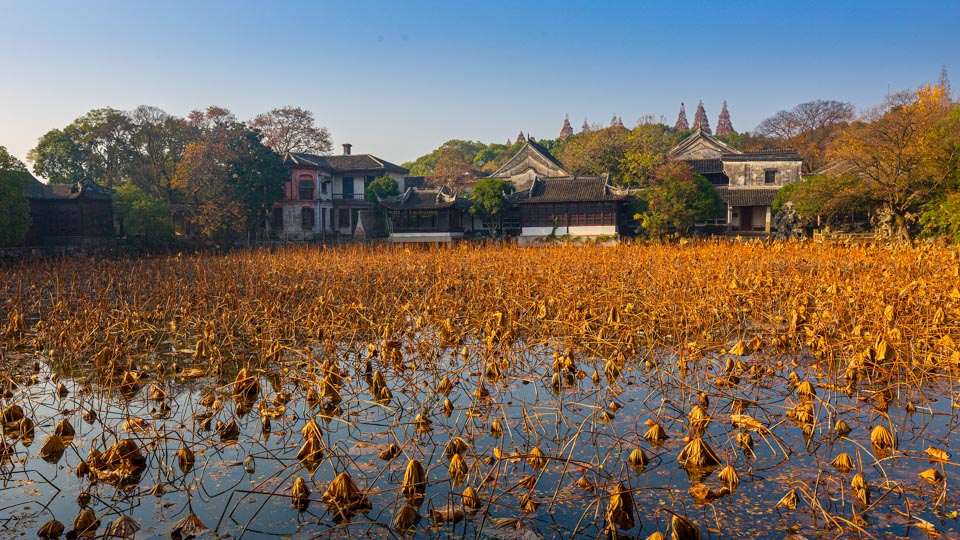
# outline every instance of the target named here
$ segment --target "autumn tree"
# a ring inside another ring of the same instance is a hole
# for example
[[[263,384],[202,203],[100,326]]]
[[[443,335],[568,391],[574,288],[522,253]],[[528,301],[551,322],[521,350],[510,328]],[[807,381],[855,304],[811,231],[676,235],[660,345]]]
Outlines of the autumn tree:
[[[804,158],[804,171],[810,172],[817,170],[826,165],[827,155],[834,141],[839,134],[855,117],[853,104],[832,100],[816,100],[800,104],[788,111],[783,110],[762,121],[755,130],[755,134],[767,138],[767,146],[791,147],[796,149]]]
[[[855,188],[860,195],[891,216],[896,235],[904,241],[911,241],[910,225],[925,206],[941,197],[957,184],[960,163],[960,116],[940,85],[924,86],[913,92],[905,92],[890,96],[884,104],[866,115],[863,122],[843,132],[838,138],[832,156],[848,165],[848,175],[856,179]]]
[[[174,201],[172,180],[176,173],[177,166],[182,158],[187,146],[196,135],[196,130],[191,128],[184,119],[170,115],[158,108],[144,105],[129,113],[133,128],[130,140],[133,156],[128,167],[130,180],[144,192],[168,204]]]
[[[615,182],[620,182],[624,174],[624,158],[628,148],[628,139],[631,132],[625,128],[617,126],[591,131],[570,139],[563,149],[560,159],[572,173],[594,175],[609,174]]]
[[[281,156],[289,152],[300,152],[318,154],[328,154],[332,149],[332,141],[330,131],[325,127],[318,127],[313,113],[298,107],[284,106],[256,116],[250,123],[251,127],[262,131],[264,144],[272,148]]]
[[[464,188],[471,184],[474,179],[482,175],[473,168],[472,157],[465,148],[459,145],[448,145],[440,148],[439,157],[428,182],[431,186],[439,187],[445,185],[455,188]]]
[[[621,169],[624,175],[620,183],[632,185],[646,185],[654,178],[657,172],[666,162],[669,151],[676,143],[674,135],[675,130],[671,130],[668,126],[658,123],[648,122],[639,124],[628,134],[625,151],[621,163]]]
[[[4,146],[0,146],[0,171],[8,171],[27,172],[27,169],[24,163],[10,153]]]

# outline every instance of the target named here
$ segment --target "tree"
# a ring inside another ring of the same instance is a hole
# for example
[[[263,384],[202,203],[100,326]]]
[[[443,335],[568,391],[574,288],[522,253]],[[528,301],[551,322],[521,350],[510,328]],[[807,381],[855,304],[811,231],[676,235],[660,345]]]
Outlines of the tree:
[[[569,139],[561,154],[561,160],[572,173],[579,174],[601,175],[609,173],[614,182],[619,183],[624,176],[623,161],[628,148],[628,139],[630,132],[624,127],[611,127],[591,131]]]
[[[471,214],[480,218],[491,232],[496,236],[499,226],[501,217],[509,210],[510,204],[505,197],[514,191],[514,185],[502,179],[492,178],[485,178],[478,181],[473,187],[470,193],[472,204],[469,210]]]
[[[172,181],[178,199],[192,209],[196,223],[204,236],[221,245],[231,245],[243,236],[256,230],[262,222],[267,208],[282,197],[283,181],[287,173],[280,156],[262,144],[259,133],[239,122],[229,110],[218,107],[210,107],[203,111],[193,111],[189,117],[189,124],[200,133],[198,139],[188,144]]]
[[[398,196],[399,194],[399,187],[397,182],[393,177],[386,176],[373,180],[367,187],[365,193],[366,200],[377,207],[379,199]]]
[[[789,146],[799,151],[804,159],[804,170],[808,172],[815,171],[826,165],[827,154],[837,136],[855,117],[853,104],[832,100],[815,100],[798,105],[789,111],[782,110],[761,122],[756,129],[756,134],[771,139],[769,146]]]
[[[633,129],[627,137],[626,148],[622,161],[623,178],[621,183],[633,185],[647,185],[666,161],[668,153],[675,143],[673,135],[674,131],[662,124],[656,123],[642,123]]]
[[[174,192],[171,183],[187,146],[196,135],[195,130],[191,128],[185,120],[171,115],[155,107],[143,105],[131,112],[130,116],[133,126],[131,145],[134,155],[129,168],[129,178],[143,190],[166,203],[173,202]]]
[[[642,216],[643,227],[653,236],[662,236],[674,228],[681,236],[691,229],[695,223],[721,216],[725,210],[725,206],[708,180],[701,176],[693,173],[689,165],[683,162],[670,162],[660,167],[646,191],[647,213]]]
[[[285,106],[256,116],[250,123],[251,127],[262,131],[264,144],[272,148],[282,156],[289,152],[301,152],[319,154],[328,154],[332,149],[332,142],[331,135],[327,128],[316,126],[314,114],[299,107]]]
[[[437,187],[446,185],[458,188],[464,187],[480,174],[473,168],[472,156],[466,149],[459,145],[449,145],[441,148],[438,159],[432,173],[429,178],[429,185]]]
[[[8,171],[27,172],[27,169],[24,163],[8,152],[8,151],[4,146],[0,146],[0,171]]]
[[[25,196],[25,190],[31,177],[27,171],[7,170],[0,170],[0,246],[11,246],[20,245],[24,240],[31,224],[29,203]]]
[[[852,189],[861,197],[892,216],[894,233],[905,242],[912,242],[910,225],[926,205],[944,196],[950,188],[957,186],[960,165],[960,113],[945,95],[945,87],[938,85],[927,85],[913,92],[905,92],[890,96],[884,105],[867,114],[866,122],[850,127],[839,136],[832,154],[833,158],[848,164],[849,174],[856,179]]]
[[[85,165],[87,152],[79,142],[80,134],[76,133],[76,128],[71,125],[62,130],[58,129],[50,130],[40,138],[36,147],[29,151],[27,158],[33,165],[34,172],[52,184],[65,184],[77,182],[87,176]]]
[[[852,173],[834,176],[816,175],[805,178],[801,181],[789,184],[780,189],[772,205],[774,212],[779,211],[787,201],[793,203],[793,210],[803,218],[812,219],[819,217],[826,223],[839,224],[851,216],[868,212],[872,206],[871,202],[862,190],[859,179]]]
[[[158,246],[170,242],[174,237],[174,230],[169,206],[154,195],[145,191],[135,183],[127,183],[117,187],[113,202],[115,215],[120,223],[123,231],[128,237],[139,238],[149,245]]]

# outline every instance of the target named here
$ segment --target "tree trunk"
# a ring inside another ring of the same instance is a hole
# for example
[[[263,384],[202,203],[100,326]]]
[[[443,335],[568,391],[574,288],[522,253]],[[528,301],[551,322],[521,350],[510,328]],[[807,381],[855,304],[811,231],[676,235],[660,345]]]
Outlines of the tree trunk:
[[[904,242],[912,247],[913,243],[905,217],[901,212],[893,211],[895,232],[898,237]]]

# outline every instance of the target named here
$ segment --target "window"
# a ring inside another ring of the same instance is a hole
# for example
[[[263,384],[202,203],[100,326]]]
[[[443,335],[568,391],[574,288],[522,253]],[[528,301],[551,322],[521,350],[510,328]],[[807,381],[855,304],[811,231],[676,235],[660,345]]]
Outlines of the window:
[[[342,181],[343,187],[343,200],[350,200],[354,198],[354,181],[353,177],[344,177]],[[349,226],[349,222],[348,224],[345,226]]]
[[[283,228],[283,208],[279,207],[275,207],[277,208],[273,208],[272,221],[272,226],[275,228]]]
[[[328,193],[328,189],[329,179],[324,178],[321,182],[320,186],[321,186],[320,192],[325,195]]]
[[[777,170],[765,170],[764,179],[764,184],[775,184],[777,179]]]
[[[338,209],[338,228],[350,228],[350,215],[348,209]]]
[[[365,189],[369,187],[369,186],[376,178],[376,176],[369,175],[371,176],[365,176],[365,184],[364,182]]]
[[[302,179],[298,181],[299,195],[299,200],[312,200],[314,197],[315,182],[311,179]]]
[[[301,226],[303,230],[313,230],[315,223],[315,209],[305,207],[301,209]]]

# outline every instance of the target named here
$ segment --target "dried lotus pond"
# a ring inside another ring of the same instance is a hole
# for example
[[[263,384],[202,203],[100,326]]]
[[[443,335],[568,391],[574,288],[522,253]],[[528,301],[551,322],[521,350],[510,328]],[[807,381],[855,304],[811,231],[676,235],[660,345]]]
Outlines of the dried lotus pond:
[[[897,249],[762,242],[695,242],[687,244],[517,248],[502,246],[285,248],[199,255],[23,261],[0,269],[0,421],[4,433],[0,452],[0,537],[271,538],[573,538],[911,537],[957,537],[960,493],[954,486],[960,368],[960,259],[954,249],[930,246]]]

